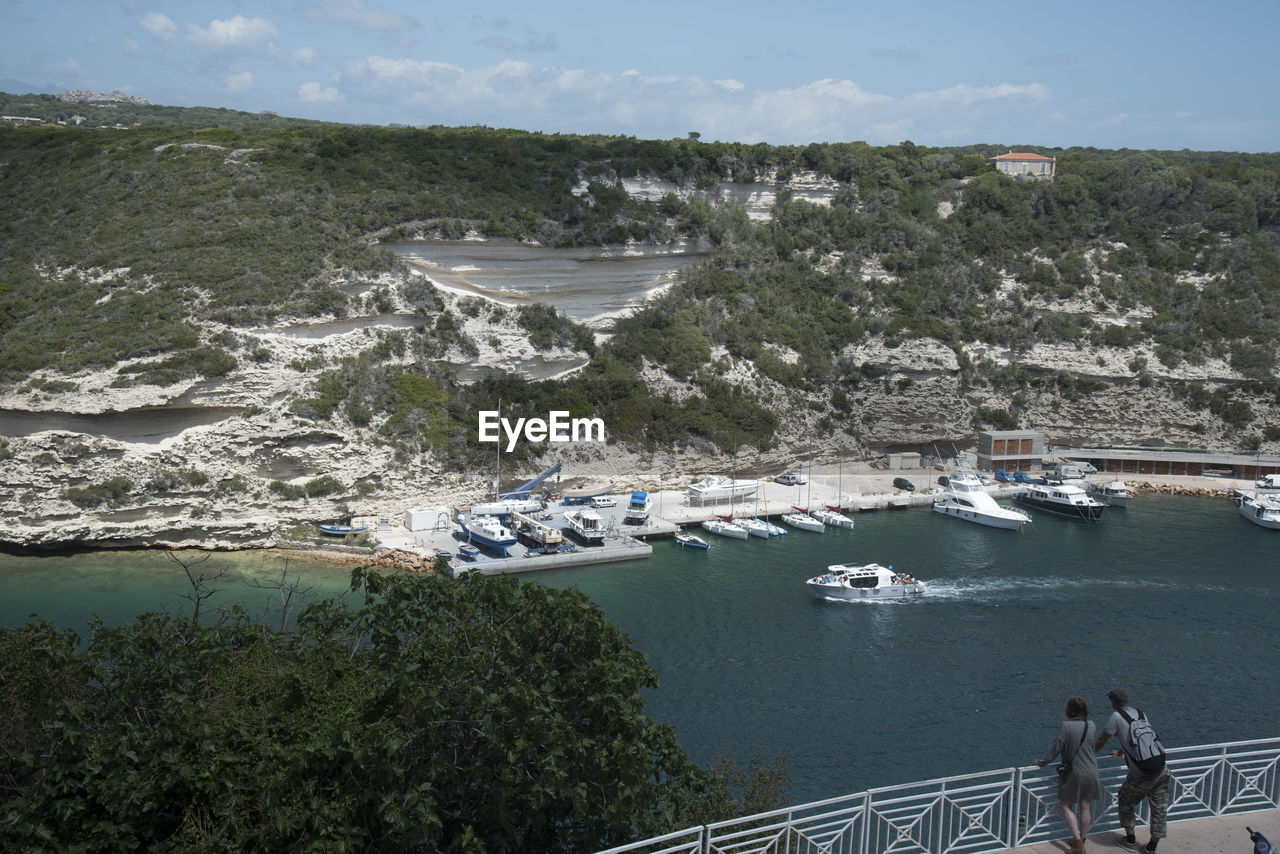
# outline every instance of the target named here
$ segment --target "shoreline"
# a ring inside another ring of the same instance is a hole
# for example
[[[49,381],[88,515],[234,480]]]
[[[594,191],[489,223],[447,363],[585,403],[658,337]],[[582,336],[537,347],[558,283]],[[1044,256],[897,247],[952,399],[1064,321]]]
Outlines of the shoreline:
[[[434,555],[414,552],[397,544],[347,545],[340,542],[318,543],[287,539],[274,532],[265,542],[247,542],[241,546],[225,542],[212,546],[193,545],[176,547],[159,539],[151,543],[139,542],[123,545],[85,543],[82,539],[35,549],[0,541],[0,553],[18,557],[51,557],[110,551],[200,551],[214,554],[257,551],[296,556],[301,559],[336,565],[362,564],[404,571],[431,572],[434,566]],[[1252,488],[1252,482],[1225,477],[1187,476],[1151,476],[1124,482],[1133,493],[1212,499],[1230,499],[1240,489]],[[895,477],[904,477],[917,483],[917,496],[931,494],[938,473],[931,469],[907,469],[840,475],[843,497],[878,498],[888,499],[901,493],[890,485]],[[837,475],[824,466],[813,473],[812,480],[827,487],[836,487]],[[1125,479],[1099,472],[1088,480]],[[446,502],[449,508],[471,503],[463,500]],[[456,489],[450,491],[450,497],[456,499],[461,497]],[[619,486],[620,493],[632,488]],[[929,483],[920,489],[922,479]],[[852,504],[845,509],[855,511]]]

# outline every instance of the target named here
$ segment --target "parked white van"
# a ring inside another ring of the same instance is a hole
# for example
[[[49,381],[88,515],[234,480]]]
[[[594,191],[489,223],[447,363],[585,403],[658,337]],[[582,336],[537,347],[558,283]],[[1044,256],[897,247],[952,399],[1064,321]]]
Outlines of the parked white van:
[[[597,496],[590,499],[590,505],[594,508],[600,509],[607,508],[612,508],[617,506],[617,502],[613,497],[607,496]]]

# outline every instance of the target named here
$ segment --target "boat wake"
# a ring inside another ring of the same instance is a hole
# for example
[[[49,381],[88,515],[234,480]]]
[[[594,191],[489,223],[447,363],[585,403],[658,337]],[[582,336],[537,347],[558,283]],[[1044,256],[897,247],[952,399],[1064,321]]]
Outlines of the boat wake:
[[[1057,576],[1049,576],[1042,578],[1025,578],[999,577],[971,580],[925,581],[928,585],[925,597],[932,599],[951,599],[978,600],[1002,598],[1027,592],[1050,594],[1060,591],[1074,593],[1082,589],[1153,590],[1186,589],[1186,585],[1154,579],[1130,578],[1072,578]],[[1228,589],[1227,585],[1198,584],[1195,589],[1207,592],[1222,592]]]

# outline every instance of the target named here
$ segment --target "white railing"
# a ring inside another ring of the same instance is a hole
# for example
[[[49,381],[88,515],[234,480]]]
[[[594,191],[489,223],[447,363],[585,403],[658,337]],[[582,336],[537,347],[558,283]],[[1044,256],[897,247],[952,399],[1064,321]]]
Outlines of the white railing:
[[[839,854],[988,854],[1067,836],[1057,809],[1057,781],[1053,768],[1030,767],[986,772],[877,789],[675,832],[611,849],[601,854]],[[1172,776],[1168,817],[1172,821],[1280,808],[1280,738],[1172,749],[1167,762]],[[1119,828],[1113,802],[1127,771],[1113,760],[1100,770],[1106,794],[1091,830],[1100,831]],[[1139,812],[1140,825],[1147,823],[1147,814]]]

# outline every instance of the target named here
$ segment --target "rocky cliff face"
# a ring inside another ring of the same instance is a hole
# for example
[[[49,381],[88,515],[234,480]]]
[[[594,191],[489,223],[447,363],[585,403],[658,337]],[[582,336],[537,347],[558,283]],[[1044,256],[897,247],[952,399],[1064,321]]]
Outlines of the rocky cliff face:
[[[227,378],[168,386],[122,386],[118,367],[39,383],[23,385],[0,396],[0,417],[10,435],[0,447],[1,542],[10,548],[47,549],[84,546],[241,548],[269,546],[276,535],[301,523],[366,515],[400,521],[406,508],[467,504],[488,490],[491,473],[449,474],[432,458],[400,459],[372,428],[357,428],[339,417],[319,424],[291,413],[289,402],[307,394],[309,362],[332,363],[369,345],[368,331],[347,321],[340,332],[311,338],[278,330],[236,331],[242,366]],[[1019,356],[979,345],[962,348],[966,366],[952,349],[932,340],[909,340],[893,346],[878,340],[850,346],[842,355],[853,363],[875,365],[877,378],[857,385],[843,410],[833,409],[831,388],[808,393],[777,386],[747,364],[716,354],[726,379],[761,393],[779,415],[783,442],[760,461],[769,472],[791,466],[813,437],[818,458],[869,456],[884,446],[941,444],[942,451],[972,445],[979,407],[1009,411],[1024,426],[1043,431],[1053,444],[1190,446],[1238,449],[1242,434],[1169,394],[1168,381],[1187,380],[1213,384],[1240,378],[1224,363],[1164,371],[1151,352],[1040,346]],[[697,442],[644,455],[615,445],[587,445],[549,453],[541,465],[562,462],[565,477],[616,477],[620,487],[679,488],[701,473],[729,471],[729,457]],[[464,331],[481,355],[451,354],[460,364],[510,366],[515,354],[527,354],[527,343],[508,319],[496,325],[473,317]],[[694,390],[651,367],[644,380],[683,396]],[[1032,380],[1015,391],[1003,391],[997,377],[1012,364]],[[336,491],[300,496],[308,484],[326,476],[339,482]],[[1063,376],[1088,379],[1086,391],[1034,380]],[[1255,412],[1274,412],[1274,400],[1250,400]],[[401,282],[390,280],[366,285],[397,290]],[[555,358],[586,360],[586,354],[565,351]],[[386,323],[385,312],[368,322]]]

